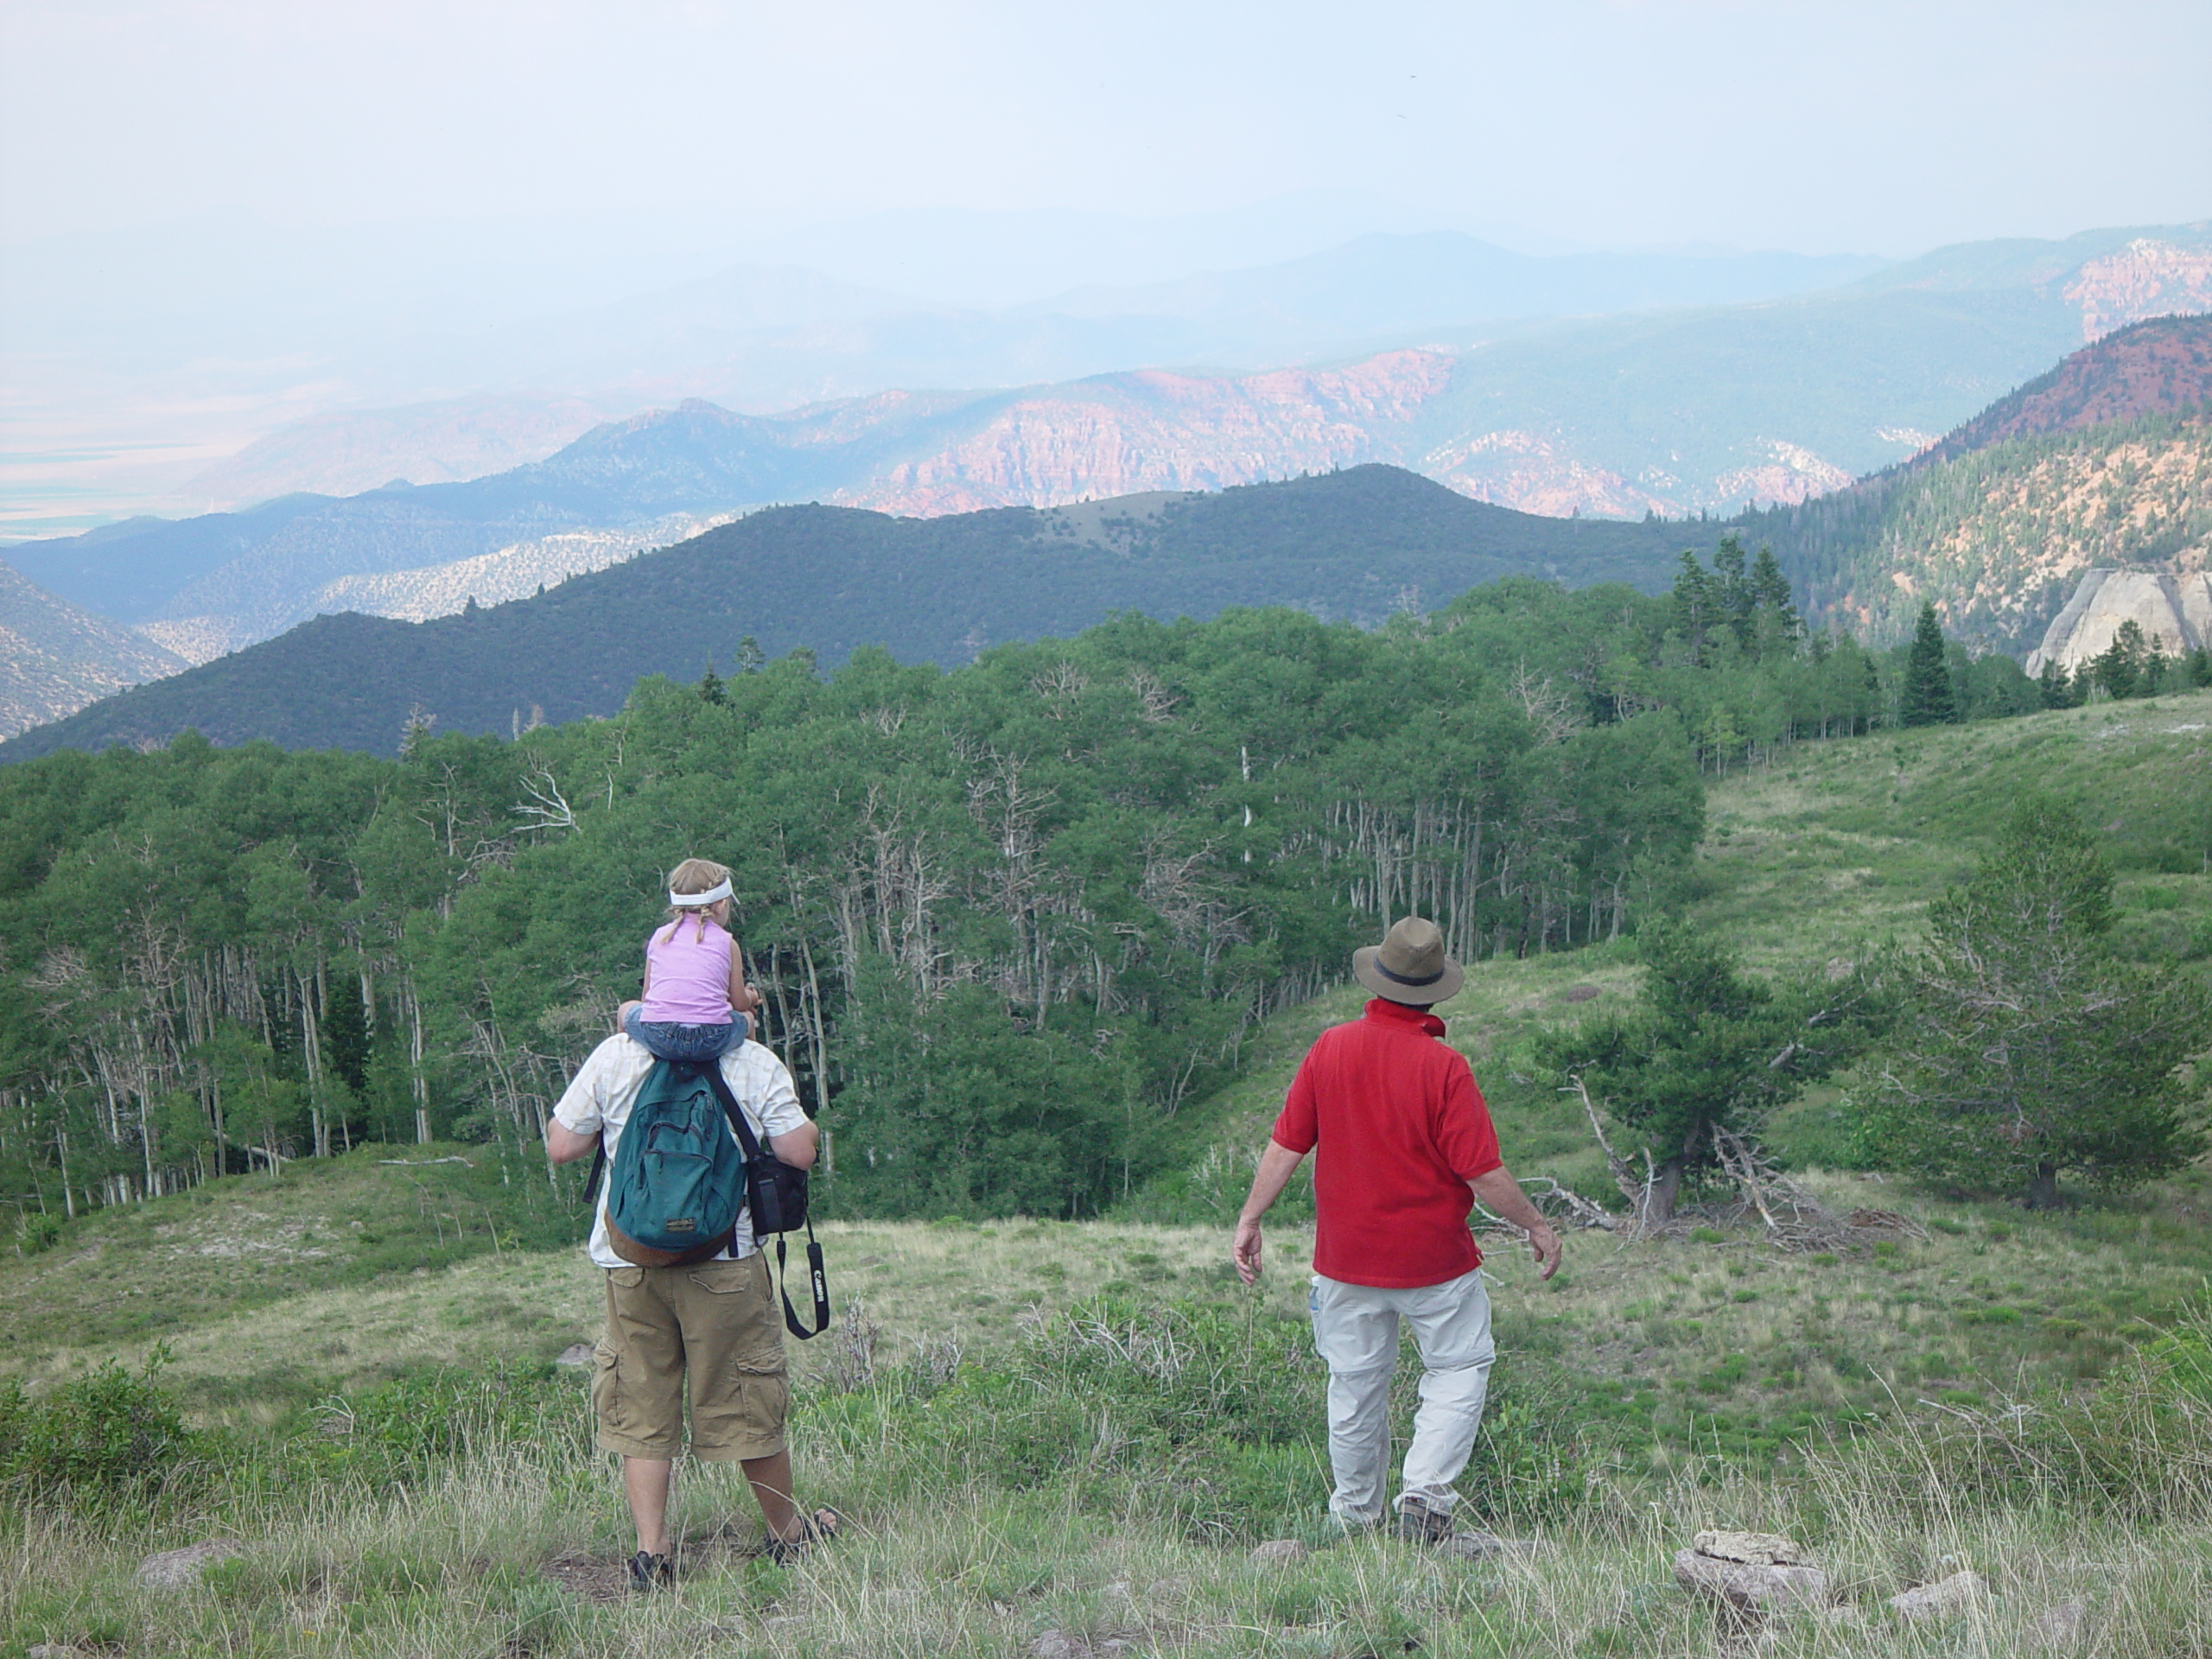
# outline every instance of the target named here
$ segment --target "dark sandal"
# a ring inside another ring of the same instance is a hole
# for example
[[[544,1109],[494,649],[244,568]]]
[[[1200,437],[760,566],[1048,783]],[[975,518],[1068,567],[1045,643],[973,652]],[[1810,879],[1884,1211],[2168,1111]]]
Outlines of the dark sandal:
[[[835,1510],[824,1508],[801,1518],[800,1529],[796,1535],[787,1538],[769,1532],[763,1552],[779,1567],[790,1567],[803,1559],[815,1546],[832,1541],[839,1535],[842,1520]]]
[[[629,1587],[633,1593],[646,1592],[671,1587],[674,1581],[674,1569],[671,1556],[652,1553],[640,1549],[630,1560],[627,1567]]]

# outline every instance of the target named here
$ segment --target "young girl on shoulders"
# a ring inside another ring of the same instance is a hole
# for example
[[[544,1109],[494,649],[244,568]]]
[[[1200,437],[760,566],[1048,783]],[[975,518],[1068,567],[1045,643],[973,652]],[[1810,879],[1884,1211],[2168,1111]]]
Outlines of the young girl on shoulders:
[[[622,1029],[658,1058],[675,1061],[714,1059],[745,1041],[752,1027],[748,1016],[761,1005],[761,997],[745,980],[742,952],[729,931],[733,899],[730,869],[710,861],[691,857],[669,874],[669,923],[651,934],[645,944],[645,973],[642,1001],[625,1001],[619,1014]]]

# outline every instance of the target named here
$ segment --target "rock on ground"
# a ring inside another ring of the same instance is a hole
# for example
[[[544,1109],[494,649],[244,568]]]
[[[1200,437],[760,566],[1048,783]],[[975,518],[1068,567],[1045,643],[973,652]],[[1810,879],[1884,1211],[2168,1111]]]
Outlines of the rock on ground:
[[[1971,1570],[1962,1570],[1943,1580],[1915,1587],[1889,1599],[1889,1605],[1900,1616],[1908,1619],[1920,1619],[1958,1613],[1986,1603],[1990,1598],[1986,1580]]]
[[[594,1348],[589,1344],[578,1343],[570,1345],[557,1356],[554,1363],[562,1366],[588,1367],[593,1364],[594,1357]]]
[[[1675,1558],[1675,1576],[1684,1588],[1726,1603],[1739,1610],[1826,1605],[1829,1599],[1829,1581],[1821,1569],[1808,1565],[1777,1565],[1735,1561],[1702,1554],[1693,1549],[1679,1550]]]
[[[1754,1532],[1704,1531],[1695,1535],[1692,1545],[1695,1554],[1710,1558],[1750,1565],[1771,1566],[1810,1566],[1809,1555],[1794,1541],[1777,1535]]]
[[[1252,1550],[1250,1558],[1256,1562],[1287,1564],[1304,1560],[1309,1553],[1306,1545],[1299,1541],[1287,1539],[1265,1541]]]
[[[209,1564],[243,1554],[244,1546],[232,1540],[207,1540],[175,1550],[155,1554],[143,1560],[134,1577],[141,1587],[167,1591],[181,1590],[197,1583]]]

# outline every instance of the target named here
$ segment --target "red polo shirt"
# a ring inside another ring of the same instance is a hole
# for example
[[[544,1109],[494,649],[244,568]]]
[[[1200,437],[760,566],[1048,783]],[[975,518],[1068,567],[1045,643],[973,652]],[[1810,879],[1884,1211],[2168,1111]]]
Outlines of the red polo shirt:
[[[1378,1287],[1408,1288],[1444,1282],[1473,1270],[1482,1260],[1466,1222],[1473,1204],[1467,1182],[1503,1165],[1494,1128],[1465,1058],[1440,1041],[1446,1026],[1425,1010],[1377,998],[1367,1002],[1363,1020],[1325,1031],[1303,1061],[1271,1135],[1274,1142],[1300,1154],[1319,1147],[1314,1172],[1318,1224],[1313,1270],[1332,1280]]]

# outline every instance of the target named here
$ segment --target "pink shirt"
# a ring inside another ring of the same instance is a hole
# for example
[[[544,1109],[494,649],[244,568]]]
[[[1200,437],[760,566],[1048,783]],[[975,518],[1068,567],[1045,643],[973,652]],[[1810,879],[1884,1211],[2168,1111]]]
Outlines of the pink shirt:
[[[648,1022],[697,1025],[728,1024],[734,1018],[728,991],[733,946],[731,935],[714,921],[686,916],[658,927],[647,941],[648,987],[639,1013]]]

